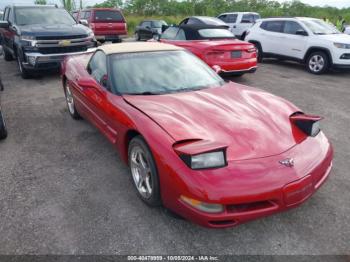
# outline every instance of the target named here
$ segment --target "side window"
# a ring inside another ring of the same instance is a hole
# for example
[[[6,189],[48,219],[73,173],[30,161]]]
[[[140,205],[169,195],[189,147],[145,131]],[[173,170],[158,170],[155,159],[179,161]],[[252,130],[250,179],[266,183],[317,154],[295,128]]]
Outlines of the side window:
[[[219,19],[225,22],[229,22],[227,20],[228,15],[222,15],[218,17]]]
[[[193,18],[189,18],[186,24],[190,25],[193,24],[201,24],[201,22],[197,19]]]
[[[9,8],[6,8],[4,13],[3,18],[5,21],[8,21],[8,14]]]
[[[284,33],[289,34],[296,34],[296,32],[300,30],[305,31],[297,22],[291,21],[286,21],[284,27]]]
[[[91,76],[98,82],[103,86],[105,86],[104,80],[105,82],[104,76],[108,75],[107,74],[106,55],[101,51],[97,51],[93,56],[90,61],[88,67],[88,71]]]
[[[161,39],[163,39],[174,40],[179,30],[179,28],[175,27],[171,27],[169,28],[162,34]]]
[[[189,18],[188,18],[184,20],[179,24],[182,25],[188,24]]]
[[[273,32],[282,33],[283,31],[284,22],[282,21],[265,21],[267,22],[263,22],[260,27],[265,30],[268,31]]]
[[[244,14],[242,18],[241,24],[242,23],[254,23],[254,18],[252,14]]]
[[[80,19],[85,19],[85,13],[87,12],[83,11],[80,13]]]
[[[229,16],[228,14],[227,23],[236,23],[238,15],[236,14],[230,14]]]
[[[9,8],[8,13],[8,20],[12,25],[14,22],[13,12],[12,8]]]
[[[177,33],[175,40],[186,40],[186,36],[184,31],[185,30],[181,29],[178,31],[178,35]]]
[[[150,21],[146,21],[143,23],[143,27],[151,27],[151,22]]]

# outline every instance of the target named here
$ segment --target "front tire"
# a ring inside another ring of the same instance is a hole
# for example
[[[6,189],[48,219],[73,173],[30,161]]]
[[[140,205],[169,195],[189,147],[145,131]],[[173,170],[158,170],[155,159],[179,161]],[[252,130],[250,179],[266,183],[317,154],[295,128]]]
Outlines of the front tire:
[[[329,66],[329,59],[327,54],[321,51],[322,52],[315,52],[310,54],[306,62],[307,68],[310,73],[318,75],[325,73],[328,70]]]
[[[145,141],[141,136],[137,136],[131,140],[128,149],[128,155],[130,171],[132,176],[133,183],[139,196],[144,202],[150,206],[160,206],[161,204],[160,190],[159,179],[155,161],[151,152],[148,146]]]
[[[141,39],[139,33],[137,33],[136,31],[135,36],[136,41],[140,41]]]
[[[22,78],[25,79],[27,79],[31,77],[31,75],[28,71],[28,70],[24,68],[23,63],[23,61],[21,57],[19,52],[21,51],[19,49],[17,52],[17,61],[18,69]]]
[[[75,106],[75,103],[73,95],[69,86],[67,83],[67,81],[65,81],[64,86],[65,95],[68,111],[71,116],[73,119],[77,120],[81,119],[81,117],[77,110]]]
[[[5,122],[3,116],[1,112],[1,109],[0,112],[0,140],[5,139],[7,136],[7,130]]]

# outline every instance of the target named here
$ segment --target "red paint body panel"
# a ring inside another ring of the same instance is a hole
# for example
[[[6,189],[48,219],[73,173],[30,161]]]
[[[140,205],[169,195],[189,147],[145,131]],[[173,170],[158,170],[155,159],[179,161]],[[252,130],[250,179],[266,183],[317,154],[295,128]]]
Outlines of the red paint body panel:
[[[237,40],[211,40],[213,41],[206,40],[182,41],[166,40],[162,39],[159,41],[166,43],[171,44],[182,47],[190,51],[194,54],[201,59],[211,67],[218,64],[224,72],[245,71],[252,69],[257,67],[257,55],[255,51],[254,52],[248,51],[254,49],[254,45],[250,43]],[[242,55],[241,58],[231,58],[231,51],[241,51]]]
[[[333,156],[333,148],[322,131],[315,137],[308,137],[291,123],[290,116],[296,112],[301,112],[298,108],[283,99],[258,89],[230,83],[220,87],[191,92],[154,96],[119,96],[110,93],[96,83],[96,89],[84,89],[77,84],[79,79],[90,77],[85,68],[91,55],[81,55],[67,58],[62,65],[62,74],[70,86],[76,101],[76,107],[83,117],[90,121],[115,145],[123,160],[127,163],[128,131],[138,131],[147,142],[155,159],[159,175],[163,205],[186,218],[203,226],[218,228],[232,226],[298,206],[309,198],[327,178],[330,172]],[[204,170],[192,170],[181,160],[178,154],[182,152],[194,153],[227,147],[227,167]],[[217,214],[209,214],[196,210],[180,200],[181,195],[209,203],[219,203],[225,206],[224,212]],[[278,162],[288,158],[294,159],[294,167],[286,167]]]

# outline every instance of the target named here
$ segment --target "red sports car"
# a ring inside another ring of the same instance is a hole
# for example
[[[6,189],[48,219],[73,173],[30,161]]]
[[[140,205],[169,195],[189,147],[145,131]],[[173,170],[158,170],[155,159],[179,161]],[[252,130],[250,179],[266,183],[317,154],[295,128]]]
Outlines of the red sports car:
[[[297,107],[285,100],[258,89],[224,81],[208,66],[189,52],[176,46],[155,42],[151,43],[126,43],[99,47],[94,54],[78,55],[66,59],[63,64],[63,86],[69,112],[75,120],[81,116],[94,124],[115,146],[130,169],[136,191],[142,200],[152,206],[163,205],[181,216],[201,225],[209,227],[228,227],[294,207],[304,202],[322,185],[330,173],[333,155],[332,147],[319,126],[320,117],[305,114]]]
[[[224,27],[207,25],[182,25],[178,27],[170,27],[160,36],[160,42],[171,44],[185,48],[200,58],[210,66],[221,66],[221,75],[233,75],[240,76],[246,73],[254,73],[257,68],[257,56],[255,47],[250,43],[238,40],[231,32]]]

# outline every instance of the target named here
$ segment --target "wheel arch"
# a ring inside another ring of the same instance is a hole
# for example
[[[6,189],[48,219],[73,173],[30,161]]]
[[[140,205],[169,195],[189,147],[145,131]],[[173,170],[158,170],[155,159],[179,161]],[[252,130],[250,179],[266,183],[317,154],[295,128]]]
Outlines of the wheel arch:
[[[332,56],[330,50],[328,49],[323,47],[319,47],[315,46],[316,47],[310,47],[307,51],[303,59],[303,61],[305,64],[307,60],[310,55],[315,52],[322,52],[326,53],[326,56],[327,54],[329,60],[330,66],[333,64]]]

